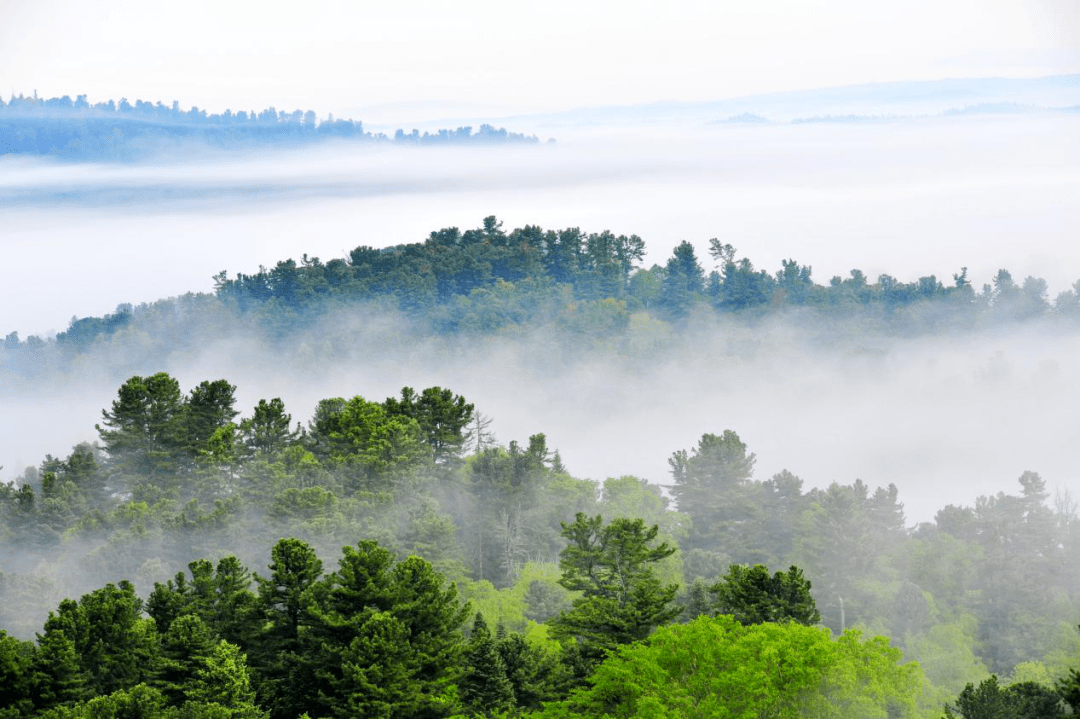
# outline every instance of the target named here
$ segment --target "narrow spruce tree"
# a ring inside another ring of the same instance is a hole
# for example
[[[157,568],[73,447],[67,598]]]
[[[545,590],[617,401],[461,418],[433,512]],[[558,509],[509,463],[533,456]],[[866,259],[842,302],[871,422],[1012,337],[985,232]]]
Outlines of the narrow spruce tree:
[[[31,683],[34,689],[34,705],[38,711],[62,705],[69,705],[87,698],[89,677],[81,666],[74,643],[62,629],[52,629],[39,638],[39,644],[34,655]],[[8,688],[4,686],[4,693],[8,693]]]
[[[459,683],[462,701],[472,711],[485,716],[509,710],[515,706],[515,699],[512,686],[507,677],[505,664],[494,639],[481,613],[477,612],[474,619],[470,641],[464,655],[466,670]]]

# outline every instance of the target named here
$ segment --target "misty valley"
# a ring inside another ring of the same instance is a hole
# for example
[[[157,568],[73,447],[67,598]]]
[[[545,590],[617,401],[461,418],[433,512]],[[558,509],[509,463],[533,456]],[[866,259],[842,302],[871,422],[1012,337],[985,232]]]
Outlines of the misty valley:
[[[873,471],[888,483],[841,477],[842,454],[881,441],[878,416],[912,411],[900,395],[914,395],[934,433],[971,411],[998,418],[988,403],[1036,402],[1052,422],[1075,395],[1080,281],[1051,298],[1046,280],[1000,270],[980,287],[962,266],[946,281],[930,274],[911,281],[854,271],[819,285],[810,266],[786,259],[773,271],[759,269],[733,245],[713,238],[703,256],[689,241],[676,245],[665,262],[642,267],[648,249],[638,235],[525,226],[510,230],[492,215],[474,229],[443,228],[417,243],[357,248],[328,262],[307,254],[249,273],[217,274],[212,292],[194,292],[81,318],[53,336],[8,334],[0,345],[0,380],[5,401],[27,407],[51,388],[69,416],[95,396],[104,401],[76,417],[86,441],[24,467],[0,486],[0,717],[636,716],[775,717],[1059,717],[1080,708],[1077,503],[1066,487],[1041,477],[1039,461],[1011,474],[996,457],[964,455],[963,440],[943,448],[911,443]],[[956,486],[922,493],[910,517],[905,479],[930,471],[954,475]],[[580,473],[575,463],[630,461],[648,450],[650,475]],[[830,429],[840,406],[867,427],[864,434]],[[829,481],[801,479],[800,460],[832,469]],[[976,468],[984,483],[962,482]]]

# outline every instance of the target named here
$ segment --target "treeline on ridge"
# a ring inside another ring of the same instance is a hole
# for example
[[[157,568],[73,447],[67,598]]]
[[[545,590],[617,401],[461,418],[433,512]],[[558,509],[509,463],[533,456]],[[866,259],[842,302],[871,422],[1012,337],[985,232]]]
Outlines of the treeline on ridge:
[[[1019,493],[979,497],[971,507],[945,506],[931,522],[908,529],[896,486],[872,489],[860,481],[807,490],[791,471],[755,480],[755,456],[733,430],[704,434],[694,446],[671,454],[671,492],[636,476],[593,481],[574,477],[541,433],[502,446],[493,439],[490,420],[454,391],[436,386],[373,402],[360,396],[320,400],[306,424],[295,422],[280,399],[262,399],[242,418],[227,380],[203,381],[185,393],[173,377],[160,373],[127,379],[97,425],[99,443],[78,445],[66,459],[50,457],[0,489],[0,548],[7,559],[0,577],[0,626],[24,638],[36,631],[42,602],[113,581],[76,602],[60,602],[36,647],[3,638],[8,677],[59,668],[19,689],[32,712],[63,711],[86,703],[147,701],[163,710],[203,711],[231,686],[233,706],[284,716],[380,715],[370,702],[387,701],[395,716],[442,716],[457,711],[533,711],[549,700],[551,716],[629,711],[659,697],[692,701],[671,687],[728,696],[722,688],[760,680],[755,658],[743,674],[713,671],[695,675],[674,659],[690,645],[713,654],[695,661],[724,662],[724,652],[787,652],[794,667],[814,656],[833,657],[790,688],[784,716],[830,716],[838,701],[882,701],[864,715],[931,716],[991,672],[1010,679],[978,690],[1010,703],[1011,687],[1031,683],[1049,692],[1080,654],[1075,627],[1079,536],[1075,501],[1061,494],[1049,508],[1045,481],[1033,471],[1019,477]],[[281,537],[303,557],[332,556],[346,544],[339,571],[327,575],[290,564],[307,585],[290,595],[285,582],[260,578],[254,594],[246,567],[280,563]],[[405,640],[422,607],[439,613],[444,650],[417,649]],[[130,623],[104,645],[132,655],[104,659],[88,619],[95,611]],[[633,697],[618,677],[631,670],[660,683]],[[829,673],[858,658],[872,674],[848,681]],[[517,681],[511,677],[514,660],[498,652],[533,652]],[[729,583],[772,598],[747,605]],[[895,647],[851,634],[851,627],[891,637]],[[875,695],[868,687],[883,676],[891,688]],[[814,693],[833,676],[837,693]],[[919,660],[921,676],[897,663]],[[746,635],[732,623],[763,626]],[[732,614],[730,621],[695,617]],[[774,575],[763,567],[793,567]],[[812,710],[811,696],[828,702]],[[188,563],[191,576],[173,574]]]
[[[216,275],[214,294],[191,294],[136,307],[121,305],[113,315],[72,319],[69,328],[50,339],[9,333],[0,344],[0,367],[29,378],[64,366],[83,351],[131,336],[156,345],[145,348],[149,362],[158,362],[176,347],[162,343],[169,337],[227,335],[240,326],[272,341],[293,338],[335,310],[361,317],[386,316],[401,324],[400,331],[425,336],[497,335],[548,327],[574,345],[623,340],[623,354],[663,344],[657,337],[715,317],[750,322],[797,312],[800,326],[810,332],[861,334],[871,331],[905,335],[972,330],[1043,318],[1073,323],[1080,318],[1080,281],[1050,300],[1045,280],[1029,277],[1018,283],[1005,268],[977,291],[963,269],[948,286],[932,275],[907,283],[885,274],[872,281],[857,269],[822,286],[812,279],[812,267],[787,259],[775,273],[759,270],[730,245],[710,239],[709,253],[717,268],[706,273],[693,245],[682,241],[665,264],[640,268],[646,247],[641,237],[528,226],[505,232],[496,217],[487,217],[480,228],[464,231],[451,227],[432,233],[425,242],[382,248],[359,246],[346,257],[325,261],[304,255],[299,263],[289,259],[252,274]]]
[[[431,145],[538,143],[538,138],[483,124],[475,131],[469,126],[426,132],[397,130],[393,136],[365,131],[362,122],[329,116],[321,121],[313,110],[288,112],[270,107],[260,111],[209,113],[194,106],[184,111],[176,101],[168,105],[137,100],[132,105],[126,98],[90,104],[86,95],[43,98],[12,95],[6,103],[0,98],[0,155],[43,155],[68,160],[131,160],[187,149],[194,143],[223,150],[308,144],[334,139],[364,142]]]

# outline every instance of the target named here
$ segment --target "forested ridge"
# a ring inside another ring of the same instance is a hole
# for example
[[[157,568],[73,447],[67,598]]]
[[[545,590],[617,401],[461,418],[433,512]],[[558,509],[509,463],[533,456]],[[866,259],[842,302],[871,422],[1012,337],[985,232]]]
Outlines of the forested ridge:
[[[362,122],[330,116],[320,119],[313,110],[288,112],[270,107],[257,112],[244,110],[209,113],[194,106],[185,111],[176,100],[169,105],[138,100],[133,104],[126,99],[90,103],[86,95],[40,98],[13,94],[7,102],[0,98],[0,156],[46,156],[69,161],[126,161],[180,153],[190,154],[193,149],[224,151],[296,147],[331,140],[356,142],[434,145],[537,143],[538,138],[483,124],[475,131],[469,126],[426,132],[397,130],[393,136],[365,131]]]
[[[806,491],[791,471],[756,479],[756,457],[733,430],[703,435],[694,446],[672,452],[670,498],[656,485],[630,475],[597,482],[575,478],[540,432],[520,442],[495,443],[488,418],[452,389],[431,387],[376,401],[359,396],[323,399],[303,423],[278,398],[262,399],[244,415],[235,406],[236,387],[224,379],[204,381],[186,391],[167,373],[125,380],[95,426],[100,441],[77,446],[66,458],[49,457],[0,490],[0,536],[8,569],[0,577],[0,692],[7,716],[464,716],[538,713],[542,716],[940,716],[946,704],[962,716],[1056,717],[1075,699],[1077,562],[1076,506],[1065,495],[1050,508],[1044,481],[1033,471],[1020,476],[1017,493],[978,497],[971,507],[944,506],[933,521],[908,529],[896,486],[871,488],[859,481]],[[74,600],[63,597],[67,586],[99,586],[109,583]],[[50,598],[55,607],[41,629],[39,607]]]
[[[105,317],[73,317],[67,329],[48,339],[9,332],[0,344],[0,369],[15,382],[73,369],[83,354],[112,347],[154,363],[184,348],[176,344],[175,337],[198,337],[204,342],[242,333],[291,347],[310,341],[325,345],[327,335],[344,330],[342,320],[384,318],[399,342],[431,337],[508,337],[540,329],[549,331],[553,343],[575,348],[602,346],[624,357],[649,356],[687,328],[722,320],[748,326],[771,319],[796,317],[802,330],[827,342],[874,334],[899,337],[971,332],[1038,321],[1059,322],[1072,329],[1080,318],[1080,280],[1051,299],[1046,281],[1035,276],[1017,280],[1004,268],[977,290],[964,267],[947,284],[932,274],[906,282],[883,273],[873,281],[856,268],[821,285],[813,279],[811,266],[787,259],[776,272],[759,269],[730,244],[712,238],[707,248],[714,270],[691,243],[681,241],[665,264],[641,268],[646,243],[639,237],[569,228],[553,231],[530,225],[507,232],[495,217],[487,217],[480,228],[463,231],[453,227],[432,232],[424,242],[381,248],[358,246],[346,258],[286,260],[250,274],[216,274],[214,293],[193,293],[136,306],[124,304]],[[302,340],[316,326],[319,334]]]

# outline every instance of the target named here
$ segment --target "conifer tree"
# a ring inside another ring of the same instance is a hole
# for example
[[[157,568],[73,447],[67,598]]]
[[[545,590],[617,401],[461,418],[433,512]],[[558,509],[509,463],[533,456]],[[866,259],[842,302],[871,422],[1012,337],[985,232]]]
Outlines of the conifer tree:
[[[487,716],[494,712],[506,711],[516,705],[512,686],[507,677],[505,664],[482,614],[477,612],[474,619],[470,641],[464,653],[465,672],[459,683],[463,703],[475,712]]]
[[[267,715],[256,704],[255,694],[252,689],[245,656],[238,647],[224,640],[220,640],[214,647],[204,664],[197,672],[187,691],[189,701],[199,704],[215,704],[230,710],[229,719],[262,719]]]
[[[591,518],[579,512],[572,524],[563,523],[563,536],[570,542],[560,555],[561,586],[582,593],[569,610],[562,613],[552,622],[553,636],[575,640],[587,665],[601,660],[606,650],[643,639],[654,629],[678,616],[682,608],[672,605],[678,585],[661,585],[652,566],[677,550],[663,542],[653,547],[659,526],[646,527],[642,519],[617,518],[605,526],[600,515]]]
[[[158,689],[174,704],[182,703],[187,690],[199,672],[205,669],[207,661],[215,646],[211,633],[201,618],[192,614],[186,614],[176,619],[162,636],[162,646],[161,657],[152,686]]]
[[[54,629],[41,636],[34,657],[32,679],[35,697],[34,706],[39,710],[47,709],[55,706],[75,703],[87,697],[89,677],[81,665],[73,641],[67,637],[62,629]]]

